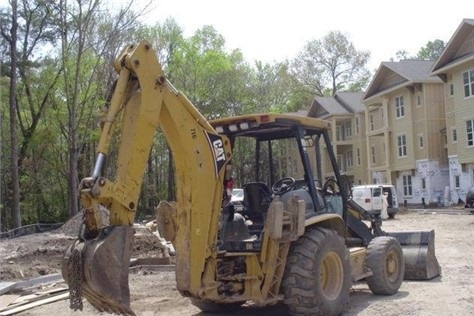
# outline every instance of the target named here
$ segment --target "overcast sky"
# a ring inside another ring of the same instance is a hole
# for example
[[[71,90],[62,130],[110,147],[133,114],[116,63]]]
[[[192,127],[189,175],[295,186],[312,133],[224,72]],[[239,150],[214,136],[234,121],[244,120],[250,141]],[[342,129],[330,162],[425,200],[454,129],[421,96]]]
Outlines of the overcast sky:
[[[474,0],[454,0],[439,2],[431,0],[399,0],[395,1],[373,0],[285,0],[152,0],[151,7],[143,21],[151,25],[163,21],[168,17],[173,16],[179,25],[184,28],[186,37],[192,35],[195,30],[205,25],[211,25],[225,38],[227,50],[238,48],[243,52],[245,59],[249,61],[258,60],[269,62],[295,58],[307,42],[316,39],[321,39],[331,31],[340,31],[346,34],[358,50],[367,50],[371,52],[369,70],[375,70],[384,61],[388,61],[395,56],[398,50],[405,50],[415,56],[419,49],[430,41],[438,39],[448,42],[464,18],[474,18]],[[129,0],[107,0],[113,5]],[[140,6],[150,0],[137,0]],[[0,0],[0,5],[5,5],[8,0]]]
[[[212,25],[225,39],[227,49],[241,48],[246,60],[281,61],[286,58],[293,59],[307,42],[316,39],[321,39],[331,31],[340,31],[346,34],[358,50],[367,50],[371,52],[369,66],[370,70],[376,69],[382,61],[388,61],[400,50],[405,50],[415,56],[419,49],[428,42],[438,39],[448,42],[463,18],[474,18],[474,0],[455,0],[439,2],[428,0],[399,0],[395,1],[341,0],[280,1],[274,0],[154,0],[152,5],[153,9],[146,19],[151,25],[172,15],[188,36],[204,25]]]

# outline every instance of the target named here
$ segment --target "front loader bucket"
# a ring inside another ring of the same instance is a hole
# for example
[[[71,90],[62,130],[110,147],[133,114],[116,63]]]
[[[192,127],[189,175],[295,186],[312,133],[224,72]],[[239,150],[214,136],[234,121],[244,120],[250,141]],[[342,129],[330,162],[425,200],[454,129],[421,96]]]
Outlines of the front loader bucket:
[[[404,256],[405,266],[404,280],[428,280],[438,276],[441,274],[441,269],[435,254],[435,249],[434,242],[435,236],[434,229],[430,231],[406,232],[389,232],[388,235],[396,238],[401,244]]]
[[[128,278],[131,250],[133,244],[134,232],[133,227],[123,226],[109,226],[100,230],[98,237],[90,240],[77,240],[68,248],[62,261],[62,274],[70,289],[70,300],[71,308],[75,310],[82,309],[82,296],[99,311],[125,315],[135,315],[130,306],[130,298]]]

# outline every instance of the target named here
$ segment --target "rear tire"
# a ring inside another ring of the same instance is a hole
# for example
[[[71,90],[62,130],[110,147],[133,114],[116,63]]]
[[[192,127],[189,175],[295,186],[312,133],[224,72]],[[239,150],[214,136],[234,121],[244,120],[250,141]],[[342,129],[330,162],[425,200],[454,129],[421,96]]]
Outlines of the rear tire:
[[[213,301],[206,299],[202,300],[197,298],[190,298],[192,304],[197,307],[203,312],[210,313],[214,313],[229,312],[239,310],[241,307],[245,302],[227,303],[217,303]]]
[[[404,277],[404,271],[405,267],[403,253],[401,246],[397,239],[393,237],[381,236],[373,239],[368,245],[366,263],[367,267],[372,270],[373,274],[372,276],[365,278],[370,289],[374,294],[385,295],[391,295],[398,292]]]
[[[349,253],[342,238],[333,230],[318,227],[306,231],[304,235],[291,246],[286,265],[282,286],[285,304],[287,304],[292,315],[338,315],[345,310],[352,284],[350,268]]]

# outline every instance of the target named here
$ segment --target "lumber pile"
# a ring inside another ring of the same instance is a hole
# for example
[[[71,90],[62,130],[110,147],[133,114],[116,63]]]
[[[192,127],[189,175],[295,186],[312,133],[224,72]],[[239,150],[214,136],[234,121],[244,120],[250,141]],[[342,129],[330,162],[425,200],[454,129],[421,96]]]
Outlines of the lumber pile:
[[[0,316],[13,315],[32,308],[42,305],[69,298],[69,293],[68,288],[60,274],[53,274],[18,282],[0,282]]]

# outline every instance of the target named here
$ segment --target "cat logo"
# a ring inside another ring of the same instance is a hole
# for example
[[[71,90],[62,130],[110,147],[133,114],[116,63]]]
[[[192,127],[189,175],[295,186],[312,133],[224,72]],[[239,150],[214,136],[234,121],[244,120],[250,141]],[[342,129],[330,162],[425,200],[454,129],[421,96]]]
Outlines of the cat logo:
[[[220,139],[213,141],[214,152],[215,158],[216,156],[216,161],[225,161],[225,155],[222,140]]]
[[[216,176],[225,163],[226,161],[226,157],[225,153],[224,146],[222,139],[220,136],[214,134],[206,133],[206,135],[209,141],[214,157],[214,162],[216,174]]]

